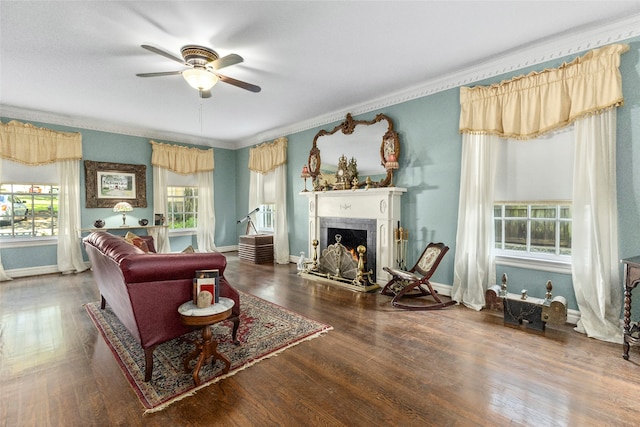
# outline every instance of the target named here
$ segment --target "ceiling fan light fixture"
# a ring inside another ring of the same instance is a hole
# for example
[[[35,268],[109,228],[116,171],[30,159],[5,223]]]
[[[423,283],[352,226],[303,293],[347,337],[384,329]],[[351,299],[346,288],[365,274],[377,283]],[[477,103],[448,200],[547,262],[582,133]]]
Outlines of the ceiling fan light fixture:
[[[218,81],[218,77],[214,74],[204,69],[200,68],[192,68],[182,72],[182,75],[191,87],[200,91],[206,91],[212,88]]]

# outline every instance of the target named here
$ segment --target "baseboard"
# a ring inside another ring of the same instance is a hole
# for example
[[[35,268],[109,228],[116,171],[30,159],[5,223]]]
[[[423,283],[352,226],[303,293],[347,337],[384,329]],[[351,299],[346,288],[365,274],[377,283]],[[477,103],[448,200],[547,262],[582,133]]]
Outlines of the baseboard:
[[[24,268],[8,270],[5,270],[6,274],[13,278],[33,276],[60,273],[58,269],[57,265],[51,265],[49,266],[43,266]]]
[[[215,248],[219,251],[218,252],[224,253],[227,252],[231,252],[238,251],[238,245],[231,245],[227,246],[218,246]]]

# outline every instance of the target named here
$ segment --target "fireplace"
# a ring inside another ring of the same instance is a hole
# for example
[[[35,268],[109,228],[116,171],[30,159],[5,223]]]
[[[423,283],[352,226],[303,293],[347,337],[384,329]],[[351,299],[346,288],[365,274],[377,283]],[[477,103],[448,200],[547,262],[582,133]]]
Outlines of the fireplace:
[[[376,259],[376,221],[372,219],[359,219],[328,217],[320,218],[319,226],[320,230],[319,234],[320,250],[326,248],[330,245],[336,243],[336,236],[340,236],[340,242],[347,250],[353,254],[356,263],[358,260],[357,248],[361,245],[366,248],[365,270],[372,270],[373,274],[370,280],[375,283]],[[352,279],[355,277],[347,277]]]
[[[354,239],[360,242],[351,246],[366,246],[366,271],[372,270],[371,281],[376,287],[383,285],[391,278],[382,268],[395,265],[395,250],[394,229],[401,220],[401,196],[407,189],[395,187],[365,189],[306,192],[299,193],[308,198],[308,257],[313,260],[314,252],[318,261],[323,251],[336,242],[330,235],[340,234],[342,238],[341,244],[344,245],[344,239]],[[366,232],[366,244],[363,237],[362,232]],[[356,286],[352,289],[363,291]],[[364,291],[372,290],[367,287]],[[316,247],[314,241],[319,242]],[[349,232],[354,231],[353,236]]]

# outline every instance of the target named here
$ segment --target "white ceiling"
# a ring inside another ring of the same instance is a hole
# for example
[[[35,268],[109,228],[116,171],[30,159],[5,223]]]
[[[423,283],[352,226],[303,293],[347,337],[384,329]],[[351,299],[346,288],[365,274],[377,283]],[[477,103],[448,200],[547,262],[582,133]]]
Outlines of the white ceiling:
[[[245,146],[343,118],[346,112],[363,112],[515,69],[637,35],[640,1],[227,1],[0,1],[0,115],[227,148]],[[222,57],[232,52],[242,56],[245,62],[220,70],[221,74],[261,86],[261,93],[253,93],[220,82],[211,90],[212,98],[201,100],[180,75],[140,79],[135,73],[180,70],[180,64],[141,48],[140,44],[152,44],[180,56],[180,47],[190,43],[214,48]]]

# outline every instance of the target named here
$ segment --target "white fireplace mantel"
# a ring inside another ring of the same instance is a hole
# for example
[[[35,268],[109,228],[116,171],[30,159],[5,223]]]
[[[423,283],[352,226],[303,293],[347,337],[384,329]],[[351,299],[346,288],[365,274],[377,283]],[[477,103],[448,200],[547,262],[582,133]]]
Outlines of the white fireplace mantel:
[[[301,192],[301,195],[308,197],[308,229],[309,233],[308,242],[309,258],[313,253],[313,247],[312,243],[314,239],[320,240],[319,236],[320,218],[325,217],[360,219],[372,219],[376,221],[376,283],[383,285],[390,277],[382,268],[395,265],[395,249],[394,230],[401,221],[401,195],[406,192],[406,188],[392,187],[379,188],[349,190]],[[323,248],[318,248],[318,257],[321,252]]]

